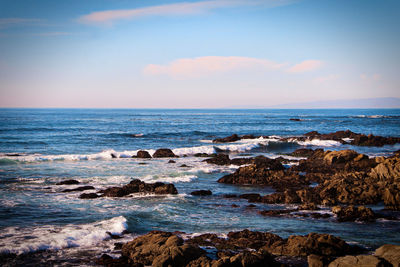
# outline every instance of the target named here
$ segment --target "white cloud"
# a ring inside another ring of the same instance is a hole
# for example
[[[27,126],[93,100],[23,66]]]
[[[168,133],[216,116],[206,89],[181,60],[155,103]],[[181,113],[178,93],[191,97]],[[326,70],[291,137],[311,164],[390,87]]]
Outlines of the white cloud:
[[[178,79],[193,78],[205,76],[212,74],[224,73],[237,70],[261,70],[268,71],[281,69],[286,64],[279,64],[269,60],[247,57],[243,57],[231,56],[227,57],[219,56],[204,56],[206,57],[188,58],[184,58],[175,60],[165,65],[149,64],[144,69],[144,73],[148,75],[167,75],[173,78]]]
[[[302,62],[298,64],[297,64],[292,67],[288,69],[288,72],[295,73],[307,72],[315,70],[321,67],[322,65],[322,61],[316,60],[306,60]]]
[[[294,0],[208,0],[210,1],[188,2],[184,2],[169,4],[139,8],[115,10],[108,10],[90,13],[81,17],[77,20],[83,23],[98,24],[111,24],[118,20],[125,20],[148,16],[188,15],[197,14],[201,14],[215,9],[224,8],[246,6],[264,6],[271,7],[285,5],[294,2]]]

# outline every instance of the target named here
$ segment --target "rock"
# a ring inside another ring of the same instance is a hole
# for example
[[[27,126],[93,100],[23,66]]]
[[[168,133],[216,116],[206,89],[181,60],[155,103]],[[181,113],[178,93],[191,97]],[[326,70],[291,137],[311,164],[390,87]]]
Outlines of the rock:
[[[116,154],[112,153],[111,154],[111,158],[118,158],[118,156]]]
[[[267,252],[263,250],[259,251],[261,252],[256,252],[244,251],[233,256],[229,258],[229,264],[223,264],[223,266],[236,266],[247,267],[268,266],[278,266],[278,265],[275,261],[272,255],[271,255]]]
[[[319,210],[318,206],[314,203],[305,203],[301,205],[297,208],[300,210]]]
[[[196,196],[205,196],[212,195],[212,192],[209,190],[199,190],[191,192],[191,195]]]
[[[371,222],[375,221],[376,217],[374,213],[370,208],[366,208],[365,206],[354,207],[354,206],[343,207],[339,206],[334,206],[336,207],[332,207],[332,212],[337,215],[338,219],[338,221],[342,222],[347,221],[362,221]]]
[[[283,210],[265,210],[257,212],[261,215],[266,216],[276,217],[291,214],[289,213],[294,212],[298,210],[296,209],[287,209]]]
[[[247,193],[249,194],[245,194],[239,195],[239,198],[247,199],[250,202],[260,202],[261,198],[260,194],[254,193]]]
[[[387,244],[378,248],[375,252],[375,256],[377,256],[384,259],[395,267],[400,267],[400,246],[398,245],[393,245]]]
[[[175,163],[177,162],[173,160],[169,160],[168,162],[169,164],[174,163]]]
[[[163,148],[159,149],[158,148],[154,154],[153,153],[153,158],[157,158],[172,157],[177,157],[172,151],[171,149]]]
[[[82,199],[92,199],[100,197],[98,194],[94,193],[84,193],[80,195],[79,198]]]
[[[186,167],[191,167],[185,164],[181,164],[183,165],[178,166],[183,168]]]
[[[328,267],[386,267],[387,265],[384,260],[381,259],[377,257],[370,255],[359,255],[357,256],[347,256],[338,258],[329,264]]]
[[[301,119],[297,118],[291,118],[288,120],[293,121],[303,121]]]
[[[345,255],[351,252],[351,247],[344,241],[337,237],[327,234],[323,234],[311,233],[305,236],[290,236],[286,242],[277,243],[270,247],[267,247],[267,250],[271,253],[275,255],[283,255],[290,256],[305,257],[311,254],[326,256],[338,256]]]
[[[388,181],[400,183],[400,157],[396,156],[397,157],[389,158],[385,159],[374,168],[373,168],[369,174],[369,176],[382,180],[388,180]]]
[[[223,138],[218,138],[213,140],[213,143],[221,143],[234,142],[240,140],[239,136],[237,134],[233,134],[233,135]]]
[[[141,181],[137,179],[134,179],[128,184],[122,187],[114,187],[108,188],[104,190],[99,191],[98,193],[102,193],[101,197],[102,196],[111,197],[122,197],[134,193],[144,193],[167,194],[178,194],[177,190],[173,184],[165,184],[160,182],[154,183],[146,183]]]
[[[76,180],[70,179],[72,180],[66,180],[56,183],[56,185],[70,185],[79,184],[80,182]]]
[[[352,150],[343,150],[339,151],[335,151],[329,152],[324,156],[324,161],[328,164],[341,163],[345,163],[351,161],[359,155],[356,151]]]
[[[140,158],[151,158],[151,156],[148,151],[141,150],[137,152],[137,156],[135,157]]]
[[[192,156],[196,157],[209,157],[212,155],[205,153],[197,153]]]
[[[230,159],[228,155],[224,154],[217,154],[217,155],[211,158],[205,160],[203,161],[211,164],[222,165],[229,165],[230,163]]]
[[[313,254],[307,256],[307,262],[309,267],[323,267],[327,266],[329,262],[329,258]]]
[[[253,139],[260,138],[255,136],[252,134],[246,134],[248,135],[244,135],[240,136],[240,139]]]
[[[298,149],[297,149],[291,153],[290,154],[291,156],[298,157],[308,157],[314,154],[314,150],[310,149],[302,148]]]
[[[92,186],[83,186],[79,187],[71,189],[66,189],[61,192],[69,192],[82,191],[96,189]]]
[[[209,258],[205,256],[202,256],[198,258],[194,260],[193,260],[186,265],[186,267],[212,267],[213,265],[212,266],[213,261]]]
[[[384,190],[383,197],[385,208],[393,210],[400,210],[400,192],[399,187],[398,187],[395,185],[391,185]]]
[[[185,266],[190,262],[199,258],[205,254],[205,252],[197,246],[189,244],[184,244],[183,239],[171,233],[158,231],[153,231],[145,235],[138,237],[132,241],[123,245],[122,250],[122,256],[127,257],[130,263],[137,264],[150,265],[155,267],[170,266]]]

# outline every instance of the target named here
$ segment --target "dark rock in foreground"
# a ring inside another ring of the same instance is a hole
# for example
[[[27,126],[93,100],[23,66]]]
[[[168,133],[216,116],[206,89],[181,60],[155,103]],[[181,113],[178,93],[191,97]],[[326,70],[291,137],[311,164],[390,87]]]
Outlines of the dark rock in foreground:
[[[154,183],[146,183],[141,181],[137,179],[133,179],[129,184],[121,187],[113,187],[97,192],[102,194],[101,197],[121,197],[126,196],[133,193],[143,193],[166,194],[178,194],[177,190],[173,184],[165,184],[160,182]]]
[[[92,199],[100,197],[101,196],[95,193],[84,193],[80,195],[79,198],[82,199]]]
[[[171,149],[163,148],[159,149],[157,149],[153,155],[153,158],[157,158],[172,157],[179,157],[177,156],[173,153]]]
[[[72,179],[68,180],[66,180],[56,183],[56,185],[69,185],[80,184],[80,182],[76,180]]]

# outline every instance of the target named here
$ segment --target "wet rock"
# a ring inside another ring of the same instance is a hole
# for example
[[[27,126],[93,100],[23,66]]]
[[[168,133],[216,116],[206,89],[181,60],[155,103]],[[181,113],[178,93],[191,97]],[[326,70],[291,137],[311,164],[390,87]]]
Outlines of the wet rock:
[[[103,265],[109,267],[117,267],[121,266],[122,267],[143,267],[143,265],[129,265],[127,261],[124,259],[123,258],[119,259],[115,259],[108,255],[108,254],[104,254],[94,262],[98,263],[96,264]]]
[[[123,245],[122,250],[122,255],[127,258],[131,264],[139,264],[155,266],[155,267],[162,266],[185,266],[190,262],[199,258],[205,254],[205,252],[197,246],[188,244],[184,244],[183,239],[171,233],[158,231],[153,231],[145,235],[139,237]]]
[[[211,157],[212,155],[211,154],[203,153],[197,153],[192,156],[197,157]]]
[[[280,209],[278,210],[265,210],[257,212],[260,214],[260,215],[273,217],[277,217],[287,215],[291,213],[297,211],[297,209],[286,209],[282,210]]]
[[[135,157],[140,158],[151,158],[151,156],[148,151],[141,150],[137,152],[137,156]]]
[[[169,160],[168,163],[170,164],[175,163],[177,162],[173,160]],[[182,166],[181,165],[181,167],[182,167]]]
[[[80,191],[91,190],[96,189],[92,186],[82,186],[80,187],[79,187],[71,189],[66,189],[61,192],[71,192]]]
[[[400,247],[399,245],[395,245],[387,244],[378,248],[375,252],[375,256],[385,259],[388,262],[394,266],[392,267],[400,267]]]
[[[338,258],[329,264],[328,267],[384,267],[388,266],[385,261],[377,257],[370,255],[360,255],[356,256],[346,256]]]
[[[199,190],[191,192],[191,195],[196,196],[207,196],[212,195],[212,192],[209,190]]]
[[[213,140],[213,143],[221,143],[234,142],[240,140],[240,138],[237,134],[233,134],[233,135],[223,138],[217,138]]]
[[[183,164],[178,167],[183,167],[181,168],[186,167],[191,167],[185,164]]]
[[[157,158],[172,157],[177,157],[172,151],[171,149],[163,148],[159,149],[158,148],[154,154],[153,153],[153,158]]]
[[[167,194],[178,194],[177,190],[173,184],[165,184],[160,182],[154,183],[146,183],[141,181],[137,179],[133,179],[129,184],[121,187],[114,187],[108,188],[104,190],[99,191],[98,193],[102,193],[102,197],[122,197],[134,193],[144,193]]]
[[[241,207],[239,205],[233,204],[232,203],[231,207],[236,208]]]
[[[319,210],[318,206],[314,203],[305,203],[301,205],[297,208],[300,210]]]
[[[84,193],[80,195],[79,198],[82,199],[92,199],[100,197],[101,196],[95,193]]]
[[[245,194],[239,195],[239,198],[246,199],[250,202],[260,202],[261,198],[260,194],[254,193],[247,193],[249,194]]]
[[[354,207],[356,206],[341,207],[343,206],[334,206],[336,207],[332,207],[332,212],[337,215],[338,219],[338,221],[342,222],[347,221],[362,221],[371,222],[375,221],[376,217],[374,213],[371,209],[364,206]]]
[[[236,198],[239,197],[235,194],[224,194],[223,197],[226,198]]]
[[[230,163],[230,159],[228,155],[224,154],[217,154],[217,155],[211,158],[205,160],[203,161],[211,164],[222,165],[229,165]]]
[[[260,137],[257,137],[251,134],[246,134],[248,135],[243,135],[239,137],[242,139],[255,139]]]
[[[80,182],[76,180],[72,179],[68,180],[66,180],[56,183],[56,185],[70,185],[79,184]]]
[[[303,121],[301,119],[297,118],[291,118],[288,120],[293,121]]]
[[[111,154],[111,158],[118,158],[118,156],[116,154],[112,153]]]

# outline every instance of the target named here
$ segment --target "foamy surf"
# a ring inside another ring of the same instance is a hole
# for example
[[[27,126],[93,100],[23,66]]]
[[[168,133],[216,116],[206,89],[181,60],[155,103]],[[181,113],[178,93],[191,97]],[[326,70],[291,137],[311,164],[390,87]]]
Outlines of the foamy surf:
[[[18,228],[20,227],[10,227],[3,229],[0,233],[0,253],[12,253],[19,254],[44,250],[56,250],[73,247],[91,247],[104,240],[110,239],[109,233],[116,235],[122,234],[127,228],[127,221],[125,217],[119,216],[111,219],[89,224],[59,226],[53,225],[48,225],[36,227]]]

